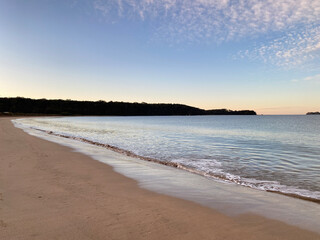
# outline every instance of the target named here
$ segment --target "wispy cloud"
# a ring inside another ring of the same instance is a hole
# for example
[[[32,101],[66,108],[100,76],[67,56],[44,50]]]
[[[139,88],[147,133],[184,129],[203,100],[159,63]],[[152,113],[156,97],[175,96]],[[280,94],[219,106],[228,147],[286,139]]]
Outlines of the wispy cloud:
[[[299,79],[293,79],[292,82],[307,82],[318,83],[319,85],[320,81],[320,74],[318,74],[309,76]]]
[[[301,65],[312,64],[320,59],[320,26],[316,27],[312,27],[299,31],[301,32],[296,31],[286,32],[282,37],[274,39],[266,43],[261,43],[258,47],[240,52],[239,55],[247,57],[253,60],[261,60],[266,63],[270,63],[281,67],[290,68],[295,67]],[[320,65],[318,61],[318,67]]]
[[[170,42],[184,42],[209,41],[220,42],[229,41],[246,37],[258,37],[264,34],[277,33],[282,33],[283,37],[272,40],[268,43],[241,53],[244,56],[253,59],[258,59],[281,66],[294,66],[311,60],[314,58],[319,58],[320,40],[320,31],[319,27],[320,19],[320,0],[94,0],[94,8],[110,18],[123,18],[134,19],[140,21],[152,21],[154,26],[156,26],[156,36]]]
[[[298,24],[312,24],[320,21],[320,0],[94,0],[94,7],[106,15],[111,15],[116,13],[119,17],[134,18],[142,20],[156,20],[160,22],[159,27],[167,30],[169,34],[197,38],[202,37],[206,38],[211,37],[218,39],[226,40],[247,35],[252,35],[269,31],[277,31],[292,28]]]

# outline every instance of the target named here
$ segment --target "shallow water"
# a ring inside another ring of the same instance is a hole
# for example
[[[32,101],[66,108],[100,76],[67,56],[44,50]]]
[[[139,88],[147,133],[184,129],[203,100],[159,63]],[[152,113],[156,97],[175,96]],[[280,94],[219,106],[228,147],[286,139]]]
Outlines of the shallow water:
[[[218,179],[257,189],[291,194],[320,200],[320,116],[181,116],[155,117],[76,117],[23,119],[18,122],[29,126],[67,136],[77,137],[100,143],[107,144],[129,151],[139,156],[151,158],[164,162],[176,163],[181,168]]]
[[[15,125],[22,128],[28,133],[72,148],[79,152],[86,154],[97,160],[108,164],[114,167],[114,169],[124,175],[137,180],[140,186],[161,193],[193,201],[213,208],[225,214],[232,215],[236,215],[248,213],[256,214],[281,221],[320,233],[320,204],[289,197],[264,191],[257,190],[220,180],[216,180],[196,174],[151,162],[143,161],[139,159],[126,156],[92,144],[88,144],[71,138],[66,138],[60,137],[30,128],[25,125],[21,125],[16,122]]]

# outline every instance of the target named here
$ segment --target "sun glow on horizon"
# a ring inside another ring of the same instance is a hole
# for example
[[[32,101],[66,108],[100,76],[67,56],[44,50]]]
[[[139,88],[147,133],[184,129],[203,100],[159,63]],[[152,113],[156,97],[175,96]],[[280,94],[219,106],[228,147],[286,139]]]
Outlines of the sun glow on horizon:
[[[254,110],[259,114],[304,114],[309,111],[320,111],[320,0],[273,0],[269,1],[257,0],[250,1],[244,0],[228,1],[208,0],[179,0],[171,1],[135,0],[55,1],[50,3],[38,0],[30,2],[23,2],[15,0],[5,0],[0,2],[0,86],[0,97],[13,97],[18,96],[34,98],[118,101],[160,103],[179,103],[206,109],[226,108],[235,110],[248,109]]]

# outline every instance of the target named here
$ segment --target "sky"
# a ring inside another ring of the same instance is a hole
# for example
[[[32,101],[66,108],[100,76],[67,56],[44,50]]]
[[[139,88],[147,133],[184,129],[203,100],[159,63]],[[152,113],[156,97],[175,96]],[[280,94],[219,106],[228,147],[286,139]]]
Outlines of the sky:
[[[0,97],[22,97],[56,99],[95,100],[159,103],[180,103],[206,109],[226,108],[235,110],[246,109],[253,109],[259,114],[304,114],[310,111],[320,111],[320,0],[314,0],[64,0],[0,0]]]

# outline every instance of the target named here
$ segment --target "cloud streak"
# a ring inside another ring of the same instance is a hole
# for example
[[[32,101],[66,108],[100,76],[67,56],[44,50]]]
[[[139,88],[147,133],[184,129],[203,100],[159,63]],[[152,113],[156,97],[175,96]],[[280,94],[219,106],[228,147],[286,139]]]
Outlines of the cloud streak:
[[[320,1],[316,0],[95,0],[94,7],[106,15],[112,15],[117,14],[118,17],[123,17],[145,21],[146,20],[152,20],[159,21],[159,27],[162,29],[167,29],[169,34],[178,35],[191,35],[196,38],[199,37],[215,37],[218,39],[226,40],[238,37],[271,31],[279,31],[303,24],[312,24],[320,21]]]
[[[294,31],[287,33],[283,36],[279,38],[274,39],[270,41],[252,49],[240,52],[239,55],[247,57],[252,60],[261,60],[266,63],[270,63],[277,66],[291,69],[290,68],[299,66],[304,65],[313,65],[315,61],[319,61],[320,57],[320,26],[316,27],[312,27],[308,29],[301,30],[300,32]],[[319,68],[319,62],[318,65]]]
[[[186,42],[208,41],[219,42],[232,41],[238,39],[243,39],[248,37],[252,39],[282,33],[282,37],[275,38],[267,43],[255,48],[241,54],[252,59],[257,59],[284,67],[295,66],[319,57],[320,41],[319,37],[320,33],[320,0],[94,0],[94,8],[107,17],[113,18],[123,18],[140,21],[150,21],[157,29],[155,34],[157,38],[173,43]]]
[[[293,79],[292,82],[308,82],[315,83],[319,84],[320,82],[320,74],[315,74],[317,75],[313,75],[305,77],[301,79]]]

